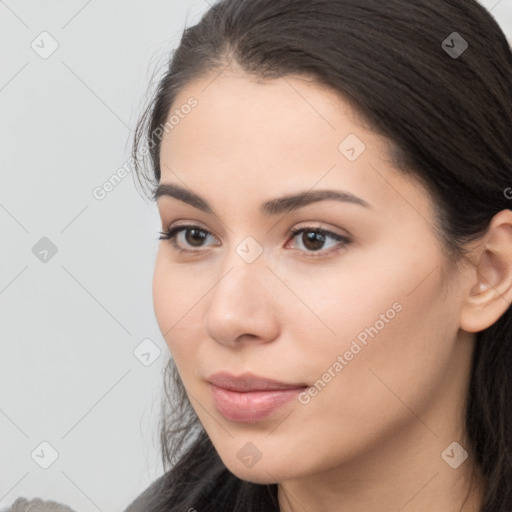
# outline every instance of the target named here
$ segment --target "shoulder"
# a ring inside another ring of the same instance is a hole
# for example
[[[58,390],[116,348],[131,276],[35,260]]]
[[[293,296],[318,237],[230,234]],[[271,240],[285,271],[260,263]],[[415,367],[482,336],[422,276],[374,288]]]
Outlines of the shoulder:
[[[53,501],[45,501],[40,498],[36,498],[29,500],[23,497],[19,497],[10,508],[4,510],[3,512],[75,512],[74,510],[64,504]]]
[[[225,510],[225,508],[218,508],[218,505],[224,505],[229,496],[235,489],[227,483],[234,477],[226,468],[219,473],[219,466],[214,466],[199,472],[187,473],[178,470],[183,468],[173,468],[158,478],[152,483],[123,510],[123,512],[162,512],[170,510],[180,510],[184,512],[205,510],[212,511]],[[189,482],[196,482],[192,487]]]
[[[158,478],[152,483],[137,497],[133,500],[123,512],[148,512],[149,506],[155,502],[155,498],[160,494],[162,488],[165,484],[166,477],[168,476],[168,472]]]

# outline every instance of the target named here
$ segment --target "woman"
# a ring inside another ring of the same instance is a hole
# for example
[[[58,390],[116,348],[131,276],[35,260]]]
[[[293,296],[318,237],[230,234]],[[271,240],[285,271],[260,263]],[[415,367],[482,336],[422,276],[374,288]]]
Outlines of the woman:
[[[431,511],[503,512],[512,510],[512,311],[512,54],[506,38],[491,15],[474,0],[226,0],[213,4],[197,25],[186,29],[153,98],[138,125],[133,152],[139,177],[148,183],[163,223],[153,282],[154,312],[171,354],[161,428],[162,455],[166,472],[126,510],[165,511]]]

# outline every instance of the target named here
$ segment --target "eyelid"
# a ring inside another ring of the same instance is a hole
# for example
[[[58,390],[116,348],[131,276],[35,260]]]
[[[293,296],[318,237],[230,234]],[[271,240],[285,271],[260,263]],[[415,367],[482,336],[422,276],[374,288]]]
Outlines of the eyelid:
[[[347,230],[343,230],[340,228],[333,227],[322,225],[321,223],[312,221],[308,223],[307,222],[298,224],[294,226],[288,230],[287,235],[288,236],[295,232],[302,230],[320,231],[332,234],[341,237],[347,238],[348,239],[353,237]]]

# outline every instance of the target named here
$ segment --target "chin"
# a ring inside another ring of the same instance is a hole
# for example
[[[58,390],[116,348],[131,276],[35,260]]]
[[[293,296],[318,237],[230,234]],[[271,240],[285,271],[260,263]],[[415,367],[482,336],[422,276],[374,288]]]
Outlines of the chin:
[[[288,478],[280,473],[276,474],[276,473],[270,469],[268,473],[263,467],[258,470],[254,470],[254,468],[248,469],[243,469],[239,467],[233,468],[228,467],[231,473],[232,473],[237,477],[242,480],[256,484],[264,485],[269,484],[275,484],[278,482],[288,479]]]
[[[264,456],[251,467],[247,467],[235,456],[233,459],[231,453],[228,459],[222,458],[223,462],[230,472],[242,480],[257,484],[273,484],[298,477],[301,474],[297,466],[296,461],[290,461],[290,465],[285,461],[285,457],[280,459],[278,454],[271,460],[265,460]]]

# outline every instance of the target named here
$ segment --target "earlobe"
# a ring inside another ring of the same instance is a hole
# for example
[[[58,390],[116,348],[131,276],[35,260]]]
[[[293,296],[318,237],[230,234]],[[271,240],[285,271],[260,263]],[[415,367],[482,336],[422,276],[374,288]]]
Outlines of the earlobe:
[[[510,307],[512,300],[512,210],[503,210],[494,216],[487,231],[477,249],[479,256],[475,262],[469,290],[461,311],[460,328],[468,332],[479,332],[494,324],[505,312]]]

